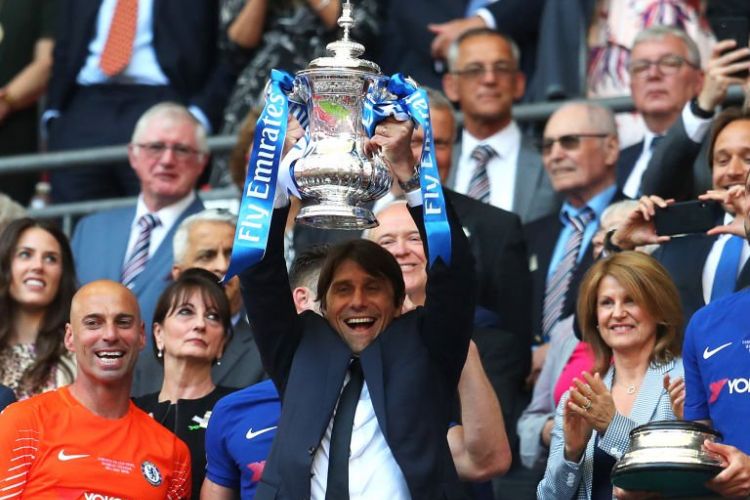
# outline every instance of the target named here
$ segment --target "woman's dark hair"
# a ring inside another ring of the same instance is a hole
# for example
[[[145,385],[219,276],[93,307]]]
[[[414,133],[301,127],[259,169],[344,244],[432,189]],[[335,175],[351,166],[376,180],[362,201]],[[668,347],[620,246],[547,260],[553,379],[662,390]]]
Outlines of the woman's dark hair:
[[[153,324],[163,325],[166,317],[173,313],[176,308],[187,301],[194,292],[199,291],[205,304],[216,308],[227,339],[232,335],[231,316],[230,306],[224,290],[221,286],[216,275],[206,270],[198,268],[191,268],[182,272],[176,280],[169,284],[160,296],[157,302],[153,318]],[[158,350],[156,342],[152,342],[153,350],[158,359]]]
[[[577,317],[584,341],[590,344],[595,356],[595,370],[603,376],[609,368],[613,352],[600,336],[598,321],[598,303],[599,287],[603,279],[608,276],[614,278],[627,292],[636,304],[647,311],[657,323],[655,344],[651,356],[652,363],[663,364],[681,355],[682,346],[684,318],[678,291],[668,272],[658,261],[646,254],[634,251],[625,251],[597,261],[586,273],[580,286],[577,305]]]
[[[68,240],[64,233],[51,224],[28,218],[21,218],[10,222],[0,234],[0,319],[0,351],[8,347],[17,308],[17,304],[10,294],[12,279],[11,267],[18,242],[25,231],[32,228],[42,229],[52,236],[60,245],[62,270],[57,293],[50,304],[46,308],[35,343],[36,359],[21,377],[20,386],[25,392],[34,393],[38,391],[50,376],[52,368],[56,366],[64,371],[72,381],[74,375],[66,365],[58,362],[67,352],[64,343],[65,325],[69,320],[71,301],[77,289],[77,284],[74,260]],[[0,373],[5,368],[0,365]]]
[[[345,242],[332,247],[324,263],[320,273],[317,289],[317,298],[324,312],[326,305],[326,294],[333,281],[335,273],[339,266],[348,260],[352,261],[357,264],[369,275],[384,279],[391,284],[393,290],[394,307],[401,309],[405,296],[405,286],[401,269],[392,254],[377,244],[368,240],[360,239]]]

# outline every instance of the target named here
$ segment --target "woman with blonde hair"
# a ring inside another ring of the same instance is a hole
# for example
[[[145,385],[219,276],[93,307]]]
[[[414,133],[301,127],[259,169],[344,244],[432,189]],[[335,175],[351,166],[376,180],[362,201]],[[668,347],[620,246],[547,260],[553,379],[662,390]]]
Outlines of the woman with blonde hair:
[[[642,253],[626,251],[598,261],[589,269],[580,286],[577,308],[577,314],[584,341],[591,345],[595,358],[593,374],[583,373],[583,380],[575,379],[569,391],[563,396],[557,409],[545,475],[538,487],[537,494],[539,499],[611,499],[613,489],[610,477],[612,466],[628,449],[629,433],[633,428],[653,420],[674,419],[681,415],[682,396],[678,396],[683,382],[669,380],[683,375],[681,355],[683,319],[678,292],[666,270],[654,259]]]

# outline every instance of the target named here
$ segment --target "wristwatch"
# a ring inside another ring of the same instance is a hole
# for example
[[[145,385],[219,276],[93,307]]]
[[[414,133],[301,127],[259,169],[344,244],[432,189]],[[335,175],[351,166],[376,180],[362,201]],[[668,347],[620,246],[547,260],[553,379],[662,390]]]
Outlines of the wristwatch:
[[[622,252],[623,250],[622,248],[616,245],[612,242],[612,238],[614,234],[617,230],[617,228],[613,228],[607,231],[604,239],[603,248],[605,255],[610,255],[616,253]]]
[[[408,180],[404,182],[398,180],[398,184],[405,194],[421,188],[420,179],[420,164],[416,164],[414,168],[414,172],[412,176]]]
[[[708,111],[701,108],[698,103],[697,97],[694,97],[690,102],[690,110],[692,114],[699,118],[706,119],[712,118],[715,113],[713,109]]]

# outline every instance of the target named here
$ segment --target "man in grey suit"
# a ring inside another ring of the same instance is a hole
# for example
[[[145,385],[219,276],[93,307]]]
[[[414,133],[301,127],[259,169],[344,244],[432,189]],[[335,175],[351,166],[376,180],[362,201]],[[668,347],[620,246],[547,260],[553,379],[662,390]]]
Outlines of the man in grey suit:
[[[196,183],[206,167],[208,156],[205,129],[182,105],[171,103],[160,103],[147,110],[137,122],[129,148],[129,161],[139,180],[141,189],[136,206],[109,210],[84,217],[77,226],[71,242],[79,280],[82,285],[100,279],[108,279],[125,283],[138,299],[147,331],[147,341],[151,342],[151,320],[156,302],[169,281],[173,261],[172,238],[177,225],[186,217],[203,209],[203,205],[195,192]],[[153,356],[141,356],[138,361],[132,393],[137,396],[158,389],[159,385],[151,386],[146,381],[161,380],[162,369]]]
[[[191,268],[200,268],[213,272],[220,280],[226,273],[230,262],[237,217],[224,209],[206,209],[183,220],[176,230],[173,241],[174,264],[172,268],[172,279],[177,279],[184,270]],[[265,378],[258,350],[245,313],[239,288],[239,278],[235,277],[226,283],[225,290],[229,302],[232,318],[233,334],[224,350],[220,363],[215,364],[212,369],[212,378],[215,384],[227,387],[245,388]]]
[[[521,131],[512,118],[512,103],[523,96],[525,88],[525,76],[518,70],[519,50],[511,39],[491,29],[481,28],[468,31],[456,39],[449,50],[448,58],[449,72],[443,77],[443,89],[450,100],[459,104],[464,114],[464,127],[448,186],[459,192],[519,215],[523,222],[528,222],[557,211],[560,203],[544,171],[539,153],[523,137]]]

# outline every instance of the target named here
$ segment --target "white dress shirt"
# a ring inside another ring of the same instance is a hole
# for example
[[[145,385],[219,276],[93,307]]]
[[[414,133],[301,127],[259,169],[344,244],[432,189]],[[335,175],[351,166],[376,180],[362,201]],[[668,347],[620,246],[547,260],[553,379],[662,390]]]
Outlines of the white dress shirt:
[[[196,195],[193,190],[186,197],[175,203],[155,212],[161,223],[153,229],[150,236],[149,249],[149,259],[152,257],[163,241],[167,234],[180,216],[195,199]],[[130,235],[123,265],[128,261],[137,241],[140,230],[138,223],[140,217],[150,212],[143,201],[143,195],[141,194],[138,199],[135,216],[131,224]],[[171,240],[168,244],[172,244]]]
[[[461,154],[458,162],[455,180],[455,190],[463,194],[467,194],[476,163],[471,157],[472,152],[478,145],[483,144],[490,145],[498,154],[487,163],[487,170],[490,186],[490,204],[509,211],[513,211],[514,194],[517,172],[517,165],[521,142],[521,134],[520,130],[515,122],[511,122],[508,126],[487,139],[480,141],[464,130],[462,135]]]
[[[715,275],[724,246],[731,236],[727,233],[719,236],[713,245],[706,259],[702,274],[703,297],[706,304],[710,303],[712,291]],[[737,277],[750,256],[750,247],[747,241],[744,240],[740,257],[740,262],[737,271]],[[724,225],[730,224],[734,217],[733,215],[726,213],[724,217]]]
[[[351,453],[349,463],[349,492],[351,500],[407,500],[411,498],[404,476],[391,451],[379,426],[366,382],[362,388],[355,412],[350,449]],[[311,492],[311,500],[325,500],[330,444],[334,413],[330,420],[320,445],[317,449],[312,463]],[[347,372],[342,389],[350,377]]]

